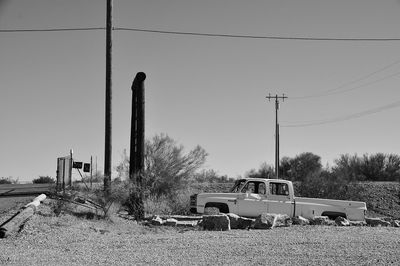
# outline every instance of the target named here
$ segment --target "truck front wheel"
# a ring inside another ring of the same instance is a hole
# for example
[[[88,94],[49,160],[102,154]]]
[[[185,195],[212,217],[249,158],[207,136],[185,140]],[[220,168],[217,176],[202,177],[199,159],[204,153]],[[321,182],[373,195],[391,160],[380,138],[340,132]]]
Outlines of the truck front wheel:
[[[220,213],[229,213],[229,208],[227,204],[221,203],[207,203],[205,206],[205,208],[210,207],[214,207],[219,209]]]

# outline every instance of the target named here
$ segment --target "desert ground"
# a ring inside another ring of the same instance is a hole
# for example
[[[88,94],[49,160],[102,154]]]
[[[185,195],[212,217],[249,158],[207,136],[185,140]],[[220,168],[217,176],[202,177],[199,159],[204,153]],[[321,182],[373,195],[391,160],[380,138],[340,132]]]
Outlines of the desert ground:
[[[47,198],[38,208],[35,215],[28,220],[22,230],[16,235],[0,240],[0,264],[13,265],[207,265],[375,265],[400,265],[400,229],[392,227],[377,227],[355,226],[349,227],[327,226],[296,226],[277,228],[266,230],[234,230],[222,232],[204,231],[198,228],[147,226],[113,215],[106,219],[91,219],[71,213],[63,212],[57,216],[53,211],[54,201]],[[22,200],[11,209],[1,211],[0,224],[26,203]]]

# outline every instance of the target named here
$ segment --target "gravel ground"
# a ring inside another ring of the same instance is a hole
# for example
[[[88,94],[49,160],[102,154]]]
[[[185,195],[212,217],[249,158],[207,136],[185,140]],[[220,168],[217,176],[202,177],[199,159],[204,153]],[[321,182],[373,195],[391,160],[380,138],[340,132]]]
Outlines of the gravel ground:
[[[400,265],[400,228],[394,228],[303,226],[296,226],[266,230],[234,230],[226,232],[213,232],[180,228],[162,227],[150,227],[138,225],[134,222],[117,217],[112,217],[108,220],[89,220],[66,214],[54,216],[50,206],[50,200],[46,200],[39,208],[37,212],[26,224],[23,230],[16,236],[0,240],[0,264],[21,265],[212,265],[377,265]]]

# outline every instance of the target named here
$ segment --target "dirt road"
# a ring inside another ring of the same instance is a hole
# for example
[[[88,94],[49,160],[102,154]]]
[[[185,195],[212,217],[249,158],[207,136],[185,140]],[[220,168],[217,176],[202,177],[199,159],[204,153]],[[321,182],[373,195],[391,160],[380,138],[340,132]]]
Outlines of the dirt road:
[[[18,196],[37,195],[51,191],[54,188],[55,184],[3,184],[1,185],[0,186],[0,198],[11,196],[10,197]]]

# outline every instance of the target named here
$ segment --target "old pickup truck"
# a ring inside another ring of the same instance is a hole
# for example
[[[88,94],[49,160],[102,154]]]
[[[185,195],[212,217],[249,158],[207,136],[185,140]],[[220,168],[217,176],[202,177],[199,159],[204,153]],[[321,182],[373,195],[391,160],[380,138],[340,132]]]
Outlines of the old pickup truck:
[[[291,217],[300,216],[311,219],[317,216],[327,216],[331,219],[341,216],[352,221],[365,221],[366,203],[363,202],[300,197],[295,197],[292,181],[277,179],[248,178],[237,180],[229,193],[205,193],[195,194],[190,197],[190,211],[193,213],[203,214],[206,207],[215,207],[219,209],[221,213],[233,213],[241,216],[250,217],[256,217],[263,213],[287,214]]]

